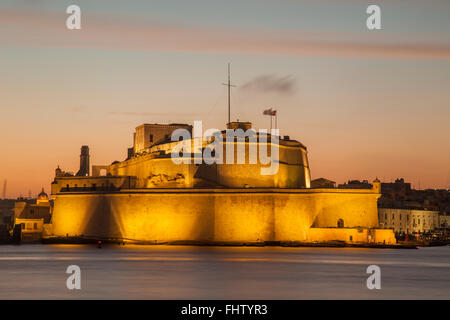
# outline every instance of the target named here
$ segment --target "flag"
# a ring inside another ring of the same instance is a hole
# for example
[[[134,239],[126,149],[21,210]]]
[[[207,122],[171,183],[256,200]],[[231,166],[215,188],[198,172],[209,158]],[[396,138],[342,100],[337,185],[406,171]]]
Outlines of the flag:
[[[277,110],[272,110],[272,108],[268,109],[263,111],[263,115],[265,115],[276,116]]]
[[[273,112],[271,108],[263,111],[263,115],[272,115]]]

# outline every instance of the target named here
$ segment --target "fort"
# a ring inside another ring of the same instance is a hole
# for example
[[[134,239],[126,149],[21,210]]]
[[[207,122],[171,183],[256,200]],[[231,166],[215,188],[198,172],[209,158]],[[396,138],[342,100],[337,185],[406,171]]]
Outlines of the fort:
[[[276,242],[321,243],[332,241],[366,244],[396,244],[394,233],[389,229],[378,229],[377,200],[380,196],[380,182],[375,180],[371,189],[310,189],[310,171],[306,147],[298,141],[269,134],[267,142],[255,141],[248,138],[223,141],[222,149],[232,143],[234,154],[221,150],[213,150],[211,154],[221,151],[224,157],[235,157],[232,165],[227,162],[208,164],[201,157],[212,140],[195,137],[185,142],[191,149],[189,162],[174,161],[173,157],[175,153],[181,158],[187,155],[173,152],[180,142],[171,140],[172,133],[179,128],[192,132],[192,126],[187,124],[144,124],[137,127],[133,137],[133,147],[129,148],[126,160],[108,165],[92,165],[92,175],[89,171],[89,149],[84,145],[80,160],[80,170],[77,175],[67,174],[57,167],[51,189],[54,205],[52,220],[52,230],[47,237],[81,237],[97,239],[114,239],[126,242],[158,244],[162,243],[249,244],[260,244]],[[278,170],[270,175],[262,175],[261,170],[271,165],[250,162],[248,155],[251,148],[270,153],[273,149],[271,144],[276,144]],[[229,122],[226,129],[219,133],[225,137],[227,130],[251,129],[251,122]],[[237,151],[245,150],[245,163],[237,161]]]

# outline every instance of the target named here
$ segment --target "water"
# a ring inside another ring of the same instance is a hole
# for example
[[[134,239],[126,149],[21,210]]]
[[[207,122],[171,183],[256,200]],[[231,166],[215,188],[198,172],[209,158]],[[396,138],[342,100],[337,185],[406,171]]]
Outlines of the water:
[[[105,246],[101,249],[91,245],[8,245],[0,246],[0,299],[450,299],[450,247],[421,248],[417,250],[342,248],[291,248],[269,247],[205,247],[183,246]],[[381,290],[369,290],[366,286],[366,267],[372,263],[381,267]],[[72,264],[78,265],[81,269],[81,290],[67,290],[65,281],[69,275],[65,273],[67,266]]]

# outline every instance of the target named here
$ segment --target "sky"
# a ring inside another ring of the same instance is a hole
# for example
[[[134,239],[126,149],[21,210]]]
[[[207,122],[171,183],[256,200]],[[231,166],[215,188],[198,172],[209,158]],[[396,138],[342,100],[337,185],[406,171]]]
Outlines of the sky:
[[[231,63],[232,92],[231,111],[232,120],[252,121],[256,129],[270,127],[270,119],[261,112],[270,107],[278,110],[278,125],[282,135],[288,135],[307,146],[312,178],[324,177],[340,183],[353,179],[379,179],[386,182],[402,177],[416,188],[450,188],[450,0],[415,1],[409,0],[372,1],[354,0],[278,1],[256,0],[225,1],[207,0],[174,1],[62,0],[0,0],[0,188],[7,179],[7,197],[34,196],[44,187],[49,193],[55,168],[76,172],[79,167],[80,146],[89,145],[92,165],[102,165],[125,159],[135,127],[143,123],[193,122],[202,119],[204,128],[224,128],[227,121],[227,88],[221,84],[227,80],[227,63]],[[81,7],[81,30],[66,29],[66,8],[73,3]],[[366,9],[372,3],[381,7],[381,30],[368,30]]]

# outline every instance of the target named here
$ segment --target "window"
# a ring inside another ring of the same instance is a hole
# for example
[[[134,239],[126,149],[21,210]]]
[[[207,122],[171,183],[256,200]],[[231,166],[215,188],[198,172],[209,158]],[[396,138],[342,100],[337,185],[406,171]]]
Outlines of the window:
[[[25,228],[25,223],[21,223],[21,229],[24,230]]]
[[[337,227],[340,228],[344,228],[344,220],[343,219],[339,219],[337,223]]]
[[[153,142],[153,134],[150,134],[149,139],[150,142]]]
[[[34,229],[37,230],[38,229],[37,224],[38,223],[34,223]]]
[[[31,223],[27,223],[27,230],[32,230],[32,224]]]
[[[165,136],[166,141],[169,137],[169,135],[167,133]]]

